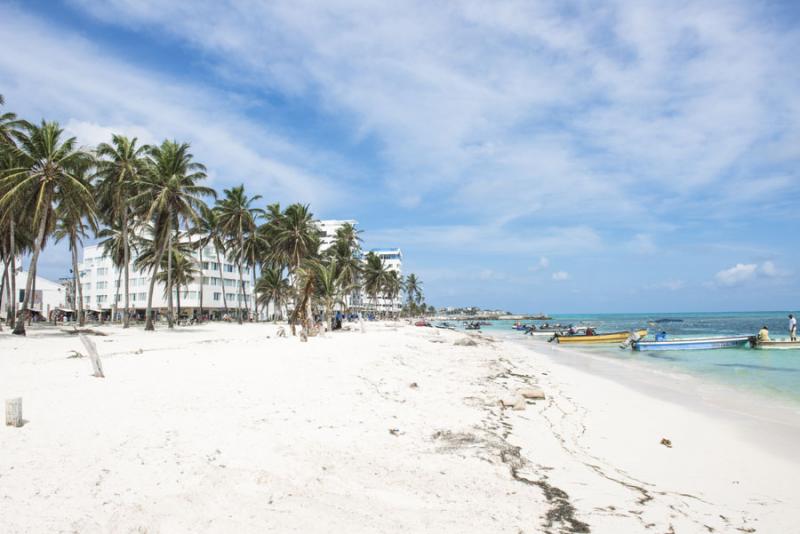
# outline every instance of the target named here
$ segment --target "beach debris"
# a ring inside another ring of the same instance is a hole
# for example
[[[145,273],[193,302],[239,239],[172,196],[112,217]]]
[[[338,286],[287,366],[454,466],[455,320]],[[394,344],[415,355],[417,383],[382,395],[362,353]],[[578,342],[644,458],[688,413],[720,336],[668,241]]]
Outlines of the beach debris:
[[[504,408],[511,407],[512,407],[516,404],[519,399],[515,398],[503,398],[499,400],[499,405]]]
[[[134,354],[140,355],[141,354],[144,352],[142,348],[140,348],[135,351],[134,350]]]
[[[661,444],[669,448],[672,448],[672,441],[666,438],[662,438],[660,442],[660,444]]]
[[[518,411],[524,411],[526,408],[527,404],[525,400],[525,399],[520,397],[515,403],[512,408],[513,410]]]
[[[5,404],[5,416],[6,426],[19,427],[23,426],[22,411],[22,397],[16,398],[6,399]]]
[[[76,350],[72,350],[70,355],[67,356],[68,359],[72,359],[83,358],[85,357],[85,355]]]
[[[74,326],[72,329],[61,329],[62,332],[68,334],[72,335],[89,334],[97,336],[108,336],[108,333],[88,328],[78,328]]]
[[[104,375],[99,354],[93,341],[89,339],[86,335],[81,333],[79,337],[84,346],[88,352],[92,365],[95,377],[104,378]]]
[[[280,338],[284,338],[287,336],[285,328],[281,326],[278,330],[276,336]]]
[[[300,335],[300,341],[303,342],[307,342],[308,340],[308,334],[304,331],[306,330],[301,330]]]
[[[545,393],[540,388],[536,387],[529,387],[518,390],[518,394],[522,397],[526,399],[545,399]]]
[[[415,382],[413,382],[408,386],[413,389],[417,389],[419,387],[417,383]]]
[[[404,434],[404,432],[402,432],[397,428],[390,428],[389,431],[389,433],[395,436],[399,436]]]
[[[455,341],[453,345],[460,346],[477,346],[477,342],[474,340],[470,338],[461,338]]]
[[[429,339],[429,342],[434,343],[445,343],[445,340],[441,339]]]

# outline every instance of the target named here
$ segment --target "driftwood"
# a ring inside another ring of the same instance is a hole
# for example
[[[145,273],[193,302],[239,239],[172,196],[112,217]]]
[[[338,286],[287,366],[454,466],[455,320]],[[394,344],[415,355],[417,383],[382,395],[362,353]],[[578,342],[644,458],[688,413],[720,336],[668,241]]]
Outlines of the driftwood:
[[[23,425],[22,412],[22,398],[13,398],[5,400],[5,418],[7,426],[20,427]]]
[[[88,351],[94,372],[94,376],[97,377],[104,378],[101,360],[99,354],[93,341],[88,338],[85,334],[79,334],[80,339],[87,351]]]
[[[97,336],[108,336],[108,334],[104,332],[88,328],[78,328],[73,326],[73,329],[69,330],[70,329],[61,329],[62,332],[72,335],[89,334]]]

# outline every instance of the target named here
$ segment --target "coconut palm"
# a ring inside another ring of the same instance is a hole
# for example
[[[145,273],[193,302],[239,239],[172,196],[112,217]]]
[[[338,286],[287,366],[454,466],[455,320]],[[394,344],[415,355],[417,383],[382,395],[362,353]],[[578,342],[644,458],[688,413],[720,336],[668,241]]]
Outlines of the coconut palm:
[[[194,161],[194,157],[189,151],[189,144],[166,140],[159,146],[151,147],[148,153],[149,162],[147,171],[141,178],[140,192],[134,198],[134,205],[141,207],[144,219],[152,224],[153,231],[151,237],[154,241],[158,250],[155,260],[152,265],[153,270],[148,293],[145,330],[155,330],[152,315],[152,298],[157,275],[164,255],[173,248],[174,238],[183,222],[193,226],[198,225],[204,204],[203,197],[216,195],[213,189],[198,184],[199,181],[206,178],[205,166]],[[171,266],[172,254],[167,254],[168,322],[172,329],[172,293]]]
[[[85,319],[83,307],[83,295],[78,266],[78,246],[83,247],[83,240],[88,237],[87,231],[90,230],[96,233],[98,229],[94,203],[87,203],[74,195],[61,198],[55,210],[57,220],[54,235],[56,242],[66,239],[71,253],[73,277],[77,303],[76,309],[80,326],[85,325]],[[79,170],[75,170],[75,177],[82,180],[86,186],[90,188],[89,167]]]
[[[335,258],[325,262],[319,262],[315,264],[316,278],[316,290],[317,296],[324,309],[324,320],[326,324],[330,324],[333,312],[333,308],[338,305],[344,306],[344,290],[349,289],[342,286],[339,269]]]
[[[241,325],[243,321],[241,306],[243,302],[247,311],[247,304],[245,298],[245,287],[243,277],[243,267],[248,257],[245,247],[245,240],[250,233],[255,233],[257,226],[257,221],[263,212],[259,209],[252,207],[253,203],[261,198],[259,194],[250,198],[245,194],[244,185],[223,190],[224,197],[218,200],[216,207],[219,213],[220,229],[228,238],[227,246],[231,260],[237,263],[240,280],[239,307],[238,321]]]
[[[224,240],[219,230],[220,225],[218,218],[217,211],[207,206],[201,209],[200,216],[192,232],[198,237],[193,243],[198,252],[201,271],[201,279],[199,300],[200,316],[203,317],[203,299],[204,287],[202,274],[203,256],[203,252],[206,247],[210,245],[214,247],[220,276],[219,279],[221,284],[223,279],[223,268],[221,262],[221,251],[224,246]],[[222,293],[225,312],[228,312],[227,301],[223,287]]]
[[[402,290],[403,286],[403,280],[399,272],[393,270],[389,270],[386,275],[383,290],[384,297],[389,301],[391,308],[394,308],[393,304]]]
[[[41,251],[46,241],[48,224],[52,225],[54,208],[59,203],[66,201],[93,205],[94,200],[90,186],[75,172],[86,167],[91,162],[92,156],[78,147],[74,137],[64,138],[62,129],[56,122],[43,122],[39,125],[26,124],[16,137],[18,146],[11,148],[17,166],[6,171],[0,182],[0,191],[4,191],[0,201],[0,213],[6,210],[22,207],[32,214],[32,225],[36,229],[23,302],[22,312],[26,313],[30,306],[35,273]],[[25,335],[24,321],[18,321],[14,329],[16,335]]]
[[[422,287],[422,283],[413,272],[406,277],[404,287],[404,288],[409,309],[412,303],[419,305],[423,298]]]
[[[136,197],[140,179],[147,169],[147,154],[150,149],[147,145],[137,145],[137,138],[130,139],[124,136],[114,134],[111,144],[103,143],[97,146],[98,166],[98,193],[100,209],[112,226],[119,225],[122,257],[114,264],[123,269],[124,285],[124,301],[123,328],[129,327],[129,285],[130,245],[129,232],[133,215],[131,199]]]
[[[271,302],[278,318],[283,318],[282,310],[289,298],[291,291],[291,286],[288,279],[283,276],[283,269],[280,267],[269,267],[262,270],[256,285],[256,293],[258,297],[258,304],[266,309]]]
[[[162,266],[157,278],[159,282],[165,284],[165,297],[171,284],[175,291],[177,305],[177,314],[180,319],[181,313],[181,287],[187,287],[200,273],[196,261],[192,254],[191,246],[187,242],[183,242],[178,246],[174,246],[171,251],[172,257],[171,261],[165,261],[162,257]]]
[[[377,312],[377,306],[378,296],[384,293],[384,289],[389,279],[389,272],[381,258],[373,252],[369,252],[365,258],[365,264],[363,268],[363,286],[365,292],[370,298]]]
[[[0,114],[0,145],[13,146],[15,145],[15,138],[21,130],[29,125],[28,123],[17,118],[16,114],[9,112]],[[0,95],[0,105],[4,105],[5,102],[2,95]]]

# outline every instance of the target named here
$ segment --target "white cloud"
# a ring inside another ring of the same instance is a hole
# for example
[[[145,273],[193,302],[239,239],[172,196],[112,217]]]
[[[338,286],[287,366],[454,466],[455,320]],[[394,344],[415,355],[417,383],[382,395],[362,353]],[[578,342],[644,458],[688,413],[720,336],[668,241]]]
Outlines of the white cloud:
[[[241,103],[234,95],[172,79],[165,75],[135,67],[114,58],[81,37],[53,27],[6,5],[0,8],[0,31],[3,35],[4,52],[0,57],[0,82],[10,108],[36,121],[41,116],[60,121],[68,132],[87,145],[109,140],[112,132],[138,136],[142,142],[158,142],[167,137],[190,142],[196,159],[206,165],[224,186],[244,182],[252,193],[265,193],[270,200],[310,202],[316,208],[333,206],[344,201],[350,182],[340,179],[333,185],[331,173],[344,174],[341,161],[322,150],[312,152],[269,130],[249,118]],[[40,68],[45,63],[59,68]]]
[[[536,264],[530,267],[528,271],[537,272],[549,268],[550,263],[549,259],[543,256],[539,258]]]
[[[570,279],[570,274],[564,271],[557,271],[552,274],[552,279],[555,281],[565,281],[569,279]]]
[[[732,267],[718,272],[715,276],[715,280],[722,285],[727,286],[736,285],[751,279],[756,275],[758,266],[757,264],[745,264],[739,263]]]
[[[751,2],[655,3],[616,0],[598,9],[562,9],[561,2],[508,2],[501,5],[473,0],[452,5],[433,2],[367,3],[344,0],[321,3],[312,0],[289,2],[198,2],[118,0],[103,3],[84,0],[72,1],[103,21],[149,31],[164,31],[198,49],[218,68],[218,74],[294,96],[318,99],[320,105],[352,119],[354,136],[380,139],[388,188],[400,193],[412,188],[421,199],[445,194],[468,213],[532,215],[580,213],[584,217],[631,222],[660,217],[661,209],[679,209],[703,192],[717,197],[721,189],[758,188],[767,197],[778,198],[781,191],[761,186],[760,166],[790,162],[798,157],[799,119],[796,37],[763,24]],[[742,195],[727,198],[714,213],[731,216],[753,199]],[[401,193],[396,200],[407,206],[418,202]]]
[[[739,263],[732,267],[716,273],[715,280],[718,284],[725,286],[734,286],[760,277],[771,279],[786,277],[789,273],[778,268],[773,261],[769,260],[760,264],[752,263],[745,264]]]

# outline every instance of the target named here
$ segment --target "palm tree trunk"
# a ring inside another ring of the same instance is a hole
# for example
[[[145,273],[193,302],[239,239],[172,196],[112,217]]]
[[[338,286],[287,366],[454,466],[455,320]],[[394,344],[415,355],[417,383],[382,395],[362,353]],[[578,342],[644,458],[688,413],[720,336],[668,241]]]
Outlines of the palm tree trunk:
[[[167,315],[168,325],[170,329],[174,328],[173,317],[173,302],[172,269],[172,258],[173,254],[172,247],[172,232],[168,229],[168,260],[167,277],[168,299],[168,311]]]
[[[160,249],[154,265],[148,293],[148,298],[146,312],[146,318],[145,331],[151,331],[155,330],[152,315],[152,299],[158,270],[163,257],[163,255],[167,246],[167,242],[165,242]]]
[[[31,258],[26,285],[26,290],[24,296],[22,309],[23,319],[17,322],[12,333],[16,335],[26,335],[24,315],[29,308],[31,301],[31,294],[34,282],[35,270],[41,250],[46,228],[47,219],[46,214],[42,214],[36,238],[34,242],[34,250]],[[44,205],[49,206],[50,200],[48,196]]]
[[[15,224],[14,219],[12,216],[9,221],[10,235],[10,245],[11,273],[9,283],[10,283],[11,297],[10,301],[11,309],[8,319],[8,323],[11,328],[14,328],[16,323],[17,309],[17,301],[18,299],[16,285],[16,255],[15,232]]]
[[[75,291],[77,303],[76,309],[79,319],[79,326],[84,326],[85,320],[83,310],[83,305],[82,286],[80,279],[78,268],[78,260],[76,247],[72,247],[72,265],[74,276]]]
[[[117,314],[119,310],[119,305],[118,305],[120,294],[121,285],[121,281],[123,273],[120,269],[116,282],[116,289],[114,299],[112,322],[113,323]]]
[[[128,240],[128,230],[127,207],[125,209],[122,220],[122,241],[124,257],[124,303],[123,324],[123,328],[129,328],[129,311],[130,307],[129,298],[129,274],[130,250]]]
[[[244,249],[244,245],[243,234],[240,230],[239,240],[240,242],[240,250],[238,266],[239,271],[240,285],[240,293],[239,302],[240,306],[238,323],[241,324],[243,323],[242,313],[242,303],[244,303],[244,312],[250,311],[245,300],[245,291],[243,277]]]
[[[251,297],[253,305],[254,313],[254,318],[255,322],[258,322],[258,313],[256,285],[257,284],[256,277],[256,270],[255,251],[254,249],[251,258],[252,280],[252,291]]]
[[[180,320],[181,312],[181,299],[180,295],[181,287],[178,283],[176,295],[177,301],[177,316],[178,320]]]
[[[222,292],[224,309],[226,314],[228,313],[228,308],[224,281],[223,268],[219,249],[215,243],[216,256],[217,258],[218,268],[220,276],[220,283],[222,287]]]
[[[0,302],[2,302],[4,293],[6,293],[6,311],[7,319],[9,314],[10,294],[8,294],[9,287],[8,280],[9,260],[10,259],[6,258],[2,261],[4,265],[2,278],[0,281]],[[2,323],[0,323],[0,328],[2,327]]]
[[[32,323],[32,321],[35,304],[36,280],[37,270],[35,265],[32,270],[33,274],[33,283],[31,293],[31,297],[30,310],[26,317],[27,317],[29,327]]]
[[[200,272],[200,278],[199,309],[199,319],[202,320],[203,314],[203,301],[204,283],[203,270],[202,251],[203,247],[200,247],[199,250]]]

